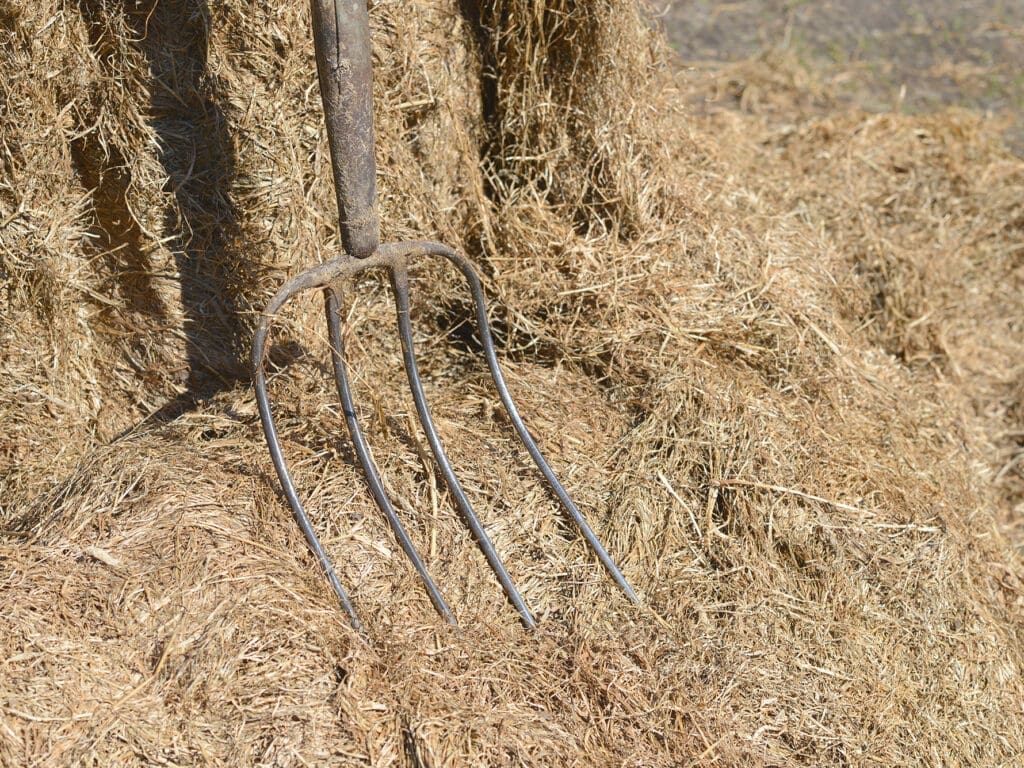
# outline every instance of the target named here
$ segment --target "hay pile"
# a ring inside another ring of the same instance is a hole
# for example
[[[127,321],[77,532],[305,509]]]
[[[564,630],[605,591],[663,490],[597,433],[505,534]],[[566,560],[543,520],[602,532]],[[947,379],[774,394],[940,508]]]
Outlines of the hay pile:
[[[733,112],[687,121],[658,36],[628,1],[374,2],[381,205],[386,238],[435,237],[471,255],[484,271],[510,385],[545,450],[646,603],[635,610],[618,595],[539,485],[496,406],[471,329],[465,290],[438,264],[419,270],[415,321],[435,415],[465,484],[543,628],[526,636],[447,502],[413,424],[386,289],[372,276],[357,286],[349,329],[358,400],[386,481],[464,628],[457,636],[439,621],[360,483],[328,383],[325,332],[316,299],[297,303],[275,341],[273,397],[299,488],[371,634],[365,643],[345,624],[277,493],[243,366],[255,311],[284,278],[338,246],[305,3],[3,1],[0,229],[2,398],[0,586],[0,763],[14,765],[393,765],[1011,765],[1024,750],[1021,444],[1023,167],[971,117],[824,116],[799,121]],[[766,75],[783,104],[796,80]]]

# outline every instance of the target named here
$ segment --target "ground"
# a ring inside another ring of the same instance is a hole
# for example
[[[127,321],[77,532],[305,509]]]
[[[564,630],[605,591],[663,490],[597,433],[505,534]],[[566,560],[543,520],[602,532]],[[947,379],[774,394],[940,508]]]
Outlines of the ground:
[[[725,3],[678,0],[656,0],[655,4],[683,62],[701,72],[770,50],[787,50],[825,85],[830,95],[872,111],[904,110],[917,113],[953,106],[979,111],[999,121],[1009,144],[1019,154],[1024,153],[1024,66],[1024,2],[995,0],[910,0],[894,3],[883,0],[853,0],[818,2],[803,0],[741,0]]]
[[[337,603],[279,491],[248,378],[248,351],[257,317],[284,280],[338,252],[337,210],[311,43],[309,0],[0,1],[0,447],[0,766],[613,766],[742,768],[1020,766],[1024,750],[1024,166],[994,131],[1018,136],[1020,6],[981,12],[940,0],[933,12],[896,18],[882,5],[676,4],[668,15],[681,56],[671,57],[634,0],[373,1],[377,154],[382,228],[388,239],[437,239],[474,259],[485,283],[503,371],[531,433],[643,601],[634,607],[605,576],[516,443],[487,373],[464,282],[429,261],[412,269],[414,340],[435,420],[465,489],[540,626],[525,633],[426,455],[405,379],[387,278],[376,274],[347,287],[344,332],[358,415],[398,512],[463,628],[456,634],[436,613],[362,481],[334,386],[320,296],[288,304],[268,353],[272,407],[298,492],[368,632],[360,636]]]

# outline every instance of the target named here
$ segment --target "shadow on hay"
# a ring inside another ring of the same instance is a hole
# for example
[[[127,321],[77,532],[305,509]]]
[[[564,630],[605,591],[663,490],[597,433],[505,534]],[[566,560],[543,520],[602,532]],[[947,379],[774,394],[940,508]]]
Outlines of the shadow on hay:
[[[236,175],[236,158],[222,104],[221,85],[208,67],[210,12],[205,0],[171,0],[127,6],[121,11],[126,29],[115,23],[117,11],[105,0],[80,0],[79,9],[89,29],[90,41],[100,62],[125,42],[140,54],[149,72],[142,75],[151,96],[145,119],[158,138],[158,159],[167,177],[163,192],[173,194],[174,204],[166,208],[162,230],[165,245],[173,255],[178,278],[185,339],[185,367],[178,377],[186,390],[149,417],[146,421],[168,421],[189,410],[199,402],[248,377],[246,347],[250,336],[239,301],[244,289],[240,279],[248,272],[232,190]],[[91,246],[105,261],[127,306],[146,321],[138,332],[154,331],[172,321],[175,314],[153,286],[152,235],[145,233],[129,205],[133,158],[117,147],[102,144],[98,132],[86,132],[72,146],[73,161],[85,187],[93,190],[94,216]],[[115,39],[127,30],[128,41]]]

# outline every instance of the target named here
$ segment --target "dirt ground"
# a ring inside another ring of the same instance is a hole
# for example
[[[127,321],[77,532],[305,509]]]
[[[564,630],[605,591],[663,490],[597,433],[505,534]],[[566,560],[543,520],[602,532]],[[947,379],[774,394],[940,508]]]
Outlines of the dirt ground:
[[[830,97],[874,111],[931,112],[949,105],[979,111],[999,121],[1008,142],[1018,154],[1024,153],[1024,124],[1021,119],[1024,97],[1024,2],[995,0],[956,2],[952,0],[913,0],[897,3],[875,0],[816,2],[805,0],[742,0],[726,3],[678,0],[656,0],[672,42],[685,64],[699,71],[712,71],[723,63],[753,57],[770,50],[786,50],[821,81]]]

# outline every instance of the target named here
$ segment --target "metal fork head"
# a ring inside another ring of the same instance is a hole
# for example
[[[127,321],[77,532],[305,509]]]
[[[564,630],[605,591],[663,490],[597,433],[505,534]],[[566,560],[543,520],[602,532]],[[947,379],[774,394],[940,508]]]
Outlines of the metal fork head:
[[[323,289],[335,380],[355,452],[372,494],[402,548],[419,575],[435,608],[448,623],[458,626],[454,616],[404,528],[386,492],[357,419],[345,363],[340,317],[343,300],[342,285],[347,279],[369,269],[382,268],[389,273],[396,301],[398,326],[403,352],[403,359],[419,420],[449,491],[503,589],[526,628],[534,628],[536,621],[505,567],[466,496],[447,457],[430,414],[416,360],[410,320],[409,263],[418,258],[438,255],[454,264],[466,278],[472,294],[480,338],[491,376],[503,405],[519,437],[549,485],[607,571],[634,604],[640,601],[552,470],[527,429],[511,397],[498,364],[481,283],[470,261],[439,243],[412,241],[381,245],[371,255],[361,258],[344,255],[309,269],[286,283],[275,295],[260,318],[254,339],[253,364],[256,396],[261,420],[272,458],[284,492],[299,527],[355,628],[363,632],[362,624],[306,514],[287,467],[269,403],[266,368],[270,329],[277,313],[293,296],[312,290]]]

